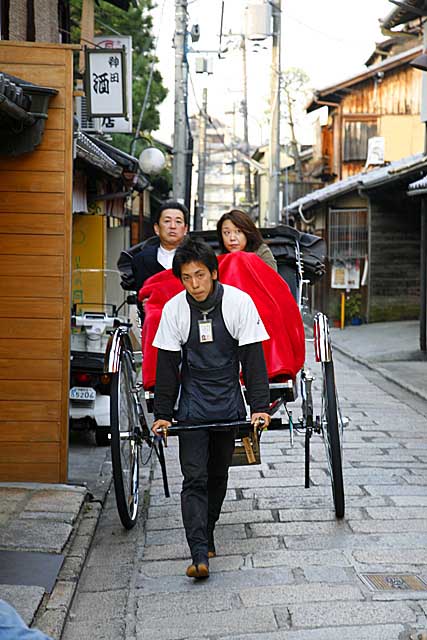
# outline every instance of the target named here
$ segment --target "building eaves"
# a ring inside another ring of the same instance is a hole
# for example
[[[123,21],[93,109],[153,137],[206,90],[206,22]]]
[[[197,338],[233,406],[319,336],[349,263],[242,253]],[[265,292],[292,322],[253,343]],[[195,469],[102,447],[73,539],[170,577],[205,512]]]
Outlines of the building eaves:
[[[388,165],[357,174],[306,195],[292,203],[288,207],[288,212],[292,212],[305,211],[323,203],[334,200],[338,197],[356,190],[368,191],[402,178],[411,173],[427,169],[427,156],[423,154],[416,154],[388,164]]]
[[[404,4],[402,1],[402,6],[395,7],[384,19],[379,21],[383,28],[388,30],[399,25],[409,22],[419,17],[419,13],[415,11],[411,11],[410,7],[414,7],[414,9],[425,10],[427,11],[427,4],[426,0],[404,0]]]
[[[370,67],[375,59],[377,55],[387,56],[391,48],[401,42],[402,37],[397,36],[390,37],[385,40],[381,42],[376,42],[374,50],[364,64],[366,67]],[[408,34],[408,38],[411,38],[410,34]]]
[[[311,208],[345,194],[357,188],[360,182],[359,174],[332,184],[308,194],[291,203],[287,208],[288,212],[294,212],[311,209]]]
[[[41,142],[48,114],[49,100],[59,93],[57,89],[40,86],[4,72],[0,72],[0,127],[2,142],[0,155],[18,155],[32,151]]]
[[[411,196],[416,196],[425,195],[427,192],[427,175],[420,179],[413,182],[408,185],[407,195],[413,197]]]
[[[94,143],[118,164],[130,172],[137,173],[138,169],[138,159],[131,155],[98,138],[90,136],[86,136]]]
[[[393,162],[385,166],[361,175],[363,175],[363,189],[368,190],[378,188],[385,184],[389,184],[394,181],[398,180],[415,171],[427,168],[427,155],[420,153]]]
[[[312,100],[307,107],[307,113],[322,107],[321,101],[340,102],[344,96],[344,91],[375,76],[380,71],[385,72],[407,64],[422,52],[422,46],[417,46],[388,58],[349,78],[337,84],[316,91]]]
[[[76,135],[76,152],[78,157],[108,174],[114,177],[120,177],[123,170],[121,166],[120,166],[91,139],[79,130]]]

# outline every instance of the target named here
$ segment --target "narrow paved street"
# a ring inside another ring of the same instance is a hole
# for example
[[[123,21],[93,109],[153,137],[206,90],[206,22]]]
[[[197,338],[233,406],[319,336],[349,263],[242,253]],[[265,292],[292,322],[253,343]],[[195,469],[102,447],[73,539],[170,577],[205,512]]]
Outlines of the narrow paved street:
[[[290,448],[287,432],[269,432],[263,435],[262,466],[232,468],[227,498],[216,536],[218,557],[211,561],[211,578],[197,584],[183,575],[189,559],[181,523],[179,502],[180,480],[176,441],[170,440],[167,456],[172,499],[164,498],[159,468],[156,463],[144,511],[136,528],[128,533],[122,529],[115,509],[114,494],[108,498],[63,636],[64,640],[168,640],[208,638],[212,640],[385,640],[407,638],[412,630],[427,631],[427,590],[376,590],[362,581],[362,574],[378,573],[397,578],[396,574],[412,573],[427,582],[427,457],[426,404],[385,381],[376,373],[335,354],[336,376],[343,414],[351,419],[345,434],[346,519],[335,521],[323,443],[317,435],[312,440],[312,488],[304,489],[304,438],[297,435],[294,449]],[[144,469],[143,486],[147,487],[149,468]],[[320,379],[316,380],[316,395],[319,399]]]

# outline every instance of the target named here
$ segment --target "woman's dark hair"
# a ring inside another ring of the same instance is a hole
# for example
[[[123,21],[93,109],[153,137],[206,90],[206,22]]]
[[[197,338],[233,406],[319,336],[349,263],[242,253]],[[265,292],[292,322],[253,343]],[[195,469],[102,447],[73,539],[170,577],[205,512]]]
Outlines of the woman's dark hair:
[[[225,247],[222,236],[222,227],[225,221],[229,220],[230,221],[243,232],[247,240],[246,246],[244,250],[248,252],[255,252],[264,242],[261,234],[259,230],[255,225],[253,221],[248,214],[240,210],[234,209],[222,215],[217,224],[217,232],[221,253],[229,253]]]
[[[199,239],[187,236],[177,248],[173,259],[172,268],[173,273],[177,278],[181,279],[181,270],[184,265],[193,262],[199,262],[206,266],[212,275],[213,271],[218,270],[218,262],[214,251],[210,245]]]
[[[171,200],[167,200],[161,204],[158,211],[154,215],[153,220],[153,224],[159,224],[160,217],[162,212],[168,209],[172,209],[180,211],[183,213],[185,224],[188,225],[189,223],[189,212],[186,206],[182,203],[177,201]]]

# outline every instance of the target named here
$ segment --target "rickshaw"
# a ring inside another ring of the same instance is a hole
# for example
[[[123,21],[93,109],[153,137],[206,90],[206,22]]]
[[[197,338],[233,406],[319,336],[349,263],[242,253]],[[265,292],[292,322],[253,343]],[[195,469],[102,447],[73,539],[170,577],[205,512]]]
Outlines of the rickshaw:
[[[114,483],[118,513],[124,528],[131,529],[138,519],[140,464],[148,463],[153,453],[157,456],[162,472],[165,496],[169,498],[169,492],[164,449],[168,438],[179,434],[183,428],[187,430],[210,429],[234,429],[236,437],[236,446],[232,465],[260,464],[263,427],[254,428],[249,421],[187,425],[183,427],[173,424],[161,438],[150,431],[153,390],[143,388],[136,361],[141,352],[134,352],[129,335],[129,323],[124,322],[116,328],[107,345],[104,371],[111,376],[110,408],[111,444]],[[314,376],[305,364],[295,378],[270,382],[270,412],[273,418],[268,430],[288,430],[292,447],[295,433],[303,433],[305,440],[305,487],[310,488],[310,444],[313,434],[319,435],[324,441],[332,489],[333,503],[337,519],[343,518],[345,510],[344,488],[342,466],[342,449],[344,421],[339,406],[336,388],[328,319],[323,313],[317,313],[313,320],[313,343],[315,360],[321,364],[323,378],[319,414],[314,414],[313,389]],[[303,289],[316,282],[325,272],[325,243],[321,238],[300,232],[293,228],[282,225],[276,228],[260,230],[278,260],[280,274],[286,280],[301,312],[305,302]],[[296,420],[286,406],[298,397],[298,377],[301,397],[301,416]],[[132,255],[129,255],[129,268],[122,278],[124,288],[132,288],[131,265]],[[195,232],[200,236],[215,247],[215,241],[210,233]],[[130,294],[127,299],[128,303],[136,302],[136,295]]]

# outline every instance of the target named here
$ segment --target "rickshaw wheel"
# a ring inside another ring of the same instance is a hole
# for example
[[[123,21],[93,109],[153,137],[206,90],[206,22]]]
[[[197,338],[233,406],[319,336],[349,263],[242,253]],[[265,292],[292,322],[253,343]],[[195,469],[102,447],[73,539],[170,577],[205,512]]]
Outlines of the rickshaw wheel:
[[[334,504],[337,518],[343,518],[345,510],[344,489],[342,466],[342,458],[341,443],[337,402],[333,361],[323,362],[323,399],[322,424],[323,434],[331,479]]]
[[[135,433],[138,423],[138,415],[136,403],[133,395],[134,379],[134,372],[129,353],[124,349],[120,356],[119,372],[112,375],[110,402],[111,432],[111,446],[113,475],[117,507],[121,522],[126,529],[130,529],[136,524],[138,513],[139,465],[139,450]]]

